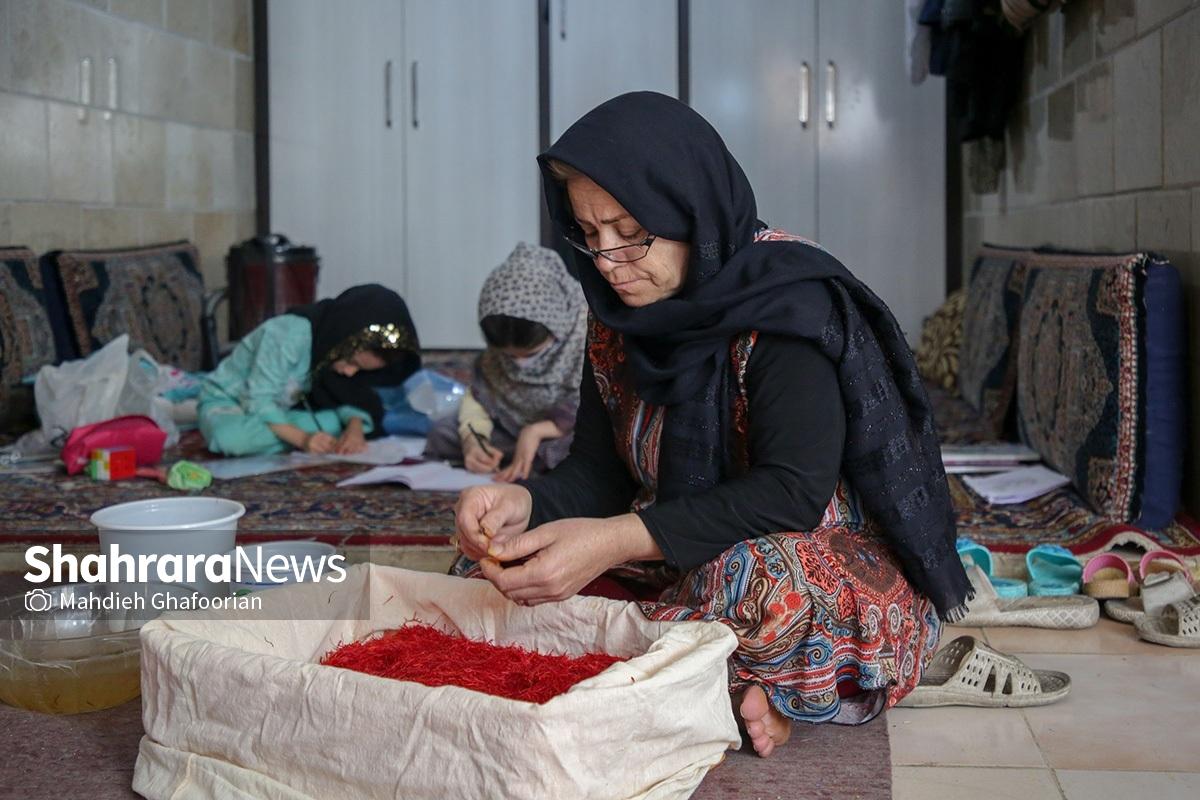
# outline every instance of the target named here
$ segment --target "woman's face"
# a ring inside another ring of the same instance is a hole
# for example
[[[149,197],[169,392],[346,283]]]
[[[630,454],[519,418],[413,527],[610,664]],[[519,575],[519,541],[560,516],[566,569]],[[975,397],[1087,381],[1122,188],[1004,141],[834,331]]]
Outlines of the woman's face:
[[[626,305],[634,307],[645,306],[667,298],[678,292],[686,277],[690,244],[660,237],[655,239],[644,258],[628,263],[615,263],[601,256],[594,259],[595,266]],[[567,191],[575,219],[585,236],[587,245],[594,249],[606,249],[639,242],[654,232],[647,231],[605,190],[584,175],[567,180]]]

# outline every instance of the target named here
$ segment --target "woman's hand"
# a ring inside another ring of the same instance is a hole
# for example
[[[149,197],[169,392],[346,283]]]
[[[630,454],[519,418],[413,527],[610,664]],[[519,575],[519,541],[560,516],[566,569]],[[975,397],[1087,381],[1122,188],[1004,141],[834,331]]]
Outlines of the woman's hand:
[[[484,576],[513,602],[531,605],[562,600],[573,595],[595,578],[622,560],[612,538],[605,531],[605,519],[569,518],[551,522],[515,536],[506,544],[492,546],[490,553],[494,556],[480,562]],[[511,561],[523,558],[529,559],[518,565],[504,567],[498,560]]]
[[[352,417],[341,435],[336,441],[334,451],[338,454],[354,454],[364,452],[367,448],[365,437],[363,431],[362,419],[358,417]]]
[[[322,431],[318,431],[307,435],[304,444],[303,449],[310,454],[327,454],[332,453],[338,442],[329,434]]]
[[[527,528],[532,508],[532,497],[526,488],[516,485],[494,484],[471,487],[461,493],[455,507],[456,536],[459,549],[471,560],[480,561],[487,557],[491,539],[496,536],[507,538],[521,534]]]
[[[562,433],[552,421],[544,420],[524,427],[519,434],[511,463],[493,478],[500,482],[511,482],[529,477],[539,446],[543,440],[562,436]]]
[[[573,595],[611,567],[628,561],[662,559],[662,553],[637,515],[629,514],[609,519],[569,518],[548,523],[528,531],[492,542],[488,558],[480,562],[483,574],[513,602],[531,605],[562,600]],[[505,567],[502,562],[511,562],[527,558],[523,563]]]
[[[495,472],[501,463],[503,456],[501,452],[493,446],[487,453],[473,435],[463,439],[464,465],[468,471],[479,474],[487,474]]]

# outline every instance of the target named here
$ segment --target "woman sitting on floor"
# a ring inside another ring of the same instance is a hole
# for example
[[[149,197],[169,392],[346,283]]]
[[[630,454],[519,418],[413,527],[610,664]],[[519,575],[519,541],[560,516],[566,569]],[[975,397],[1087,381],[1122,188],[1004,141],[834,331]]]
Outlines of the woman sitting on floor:
[[[955,525],[930,406],[902,331],[886,306],[836,259],[816,244],[761,224],[749,182],[715,130],[691,108],[664,95],[645,92],[616,97],[583,116],[539,159],[551,217],[574,248],[592,318],[573,445],[564,463],[523,485],[495,484],[470,488],[460,495],[456,515],[460,575],[483,576],[517,604],[536,604],[569,598],[606,571],[654,619],[719,621],[740,639],[730,663],[730,694],[756,751],[765,757],[787,739],[792,721],[860,724],[914,689],[935,650],[943,619],[964,613],[969,584],[955,549]]]
[[[470,391],[464,398],[458,414],[439,421],[430,432],[426,454],[433,458],[462,459],[467,469],[479,473],[497,472],[504,458],[510,463],[495,475],[497,481],[514,481],[555,466],[567,456],[577,411],[587,323],[587,305],[581,288],[554,251],[520,242],[504,262],[489,275],[481,291],[478,310],[479,323],[488,346],[476,363]]]
[[[366,449],[365,438],[381,430],[383,407],[372,386],[397,385],[421,366],[416,332],[402,297],[376,283],[350,288],[334,299],[325,299],[268,320],[240,341],[232,353],[206,378],[198,407],[199,427],[210,451],[232,456],[278,453],[292,448],[312,453],[356,453]]]

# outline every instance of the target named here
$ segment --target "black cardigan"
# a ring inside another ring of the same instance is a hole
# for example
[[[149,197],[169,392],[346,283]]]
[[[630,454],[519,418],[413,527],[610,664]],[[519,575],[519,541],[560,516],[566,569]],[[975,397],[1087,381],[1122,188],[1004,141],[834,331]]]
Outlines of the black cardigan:
[[[747,369],[749,471],[709,490],[650,507],[638,513],[670,565],[685,571],[710,560],[736,543],[773,532],[810,530],[819,522],[839,479],[846,425],[844,408],[834,365],[814,345],[803,339],[763,335],[756,342]],[[608,517],[627,513],[639,487],[616,450],[611,420],[599,394],[590,362],[585,364],[573,443],[568,457],[548,474],[525,482],[533,497],[530,527],[566,517]]]

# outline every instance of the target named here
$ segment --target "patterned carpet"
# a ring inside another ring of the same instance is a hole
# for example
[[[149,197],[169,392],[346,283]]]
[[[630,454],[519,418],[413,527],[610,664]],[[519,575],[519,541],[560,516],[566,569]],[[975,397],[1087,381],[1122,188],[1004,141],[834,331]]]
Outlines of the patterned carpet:
[[[1132,545],[1144,550],[1165,549],[1187,556],[1200,555],[1200,525],[1188,515],[1180,513],[1172,525],[1162,530],[1146,530],[1127,524],[1106,519],[1090,511],[1073,489],[1066,488],[1026,503],[1008,506],[989,506],[978,498],[955,476],[949,476],[960,535],[970,538],[999,553],[1023,554],[1039,544],[1060,544],[1083,559],[1119,546]]]
[[[248,511],[239,524],[239,543],[311,536],[337,546],[445,545],[453,531],[454,493],[414,492],[394,484],[337,489],[336,482],[368,468],[341,464],[214,483],[202,495],[227,497],[243,503]],[[110,483],[93,481],[84,475],[69,477],[62,471],[50,474],[0,474],[0,544],[11,546],[50,541],[66,544],[89,544],[97,541],[95,530],[87,520],[99,508],[122,502],[178,494],[152,480],[136,479]],[[468,380],[475,351],[427,351],[424,355],[425,365],[461,381]],[[212,458],[197,431],[184,434],[179,445],[164,454],[164,464],[180,459],[203,460]]]
[[[1023,504],[1004,506],[989,506],[968,489],[957,476],[949,476],[960,536],[971,538],[998,553],[1023,554],[1038,544],[1058,544],[1085,558],[1121,545],[1132,545],[1145,550],[1163,548],[1184,555],[1200,555],[1200,524],[1182,511],[1170,526],[1161,530],[1148,530],[1108,519],[1092,512],[1075,490],[1069,487]],[[960,443],[987,441],[990,437],[982,428],[972,409],[959,397],[938,387],[928,386],[942,441]]]
[[[748,748],[728,753],[724,761],[710,771],[690,800],[724,800],[728,798],[810,798],[814,800],[841,800],[846,797],[861,800],[889,800],[892,796],[892,778],[888,724],[886,714],[881,715],[863,726],[846,726],[830,724],[794,724],[790,740],[767,760],[760,759]]]
[[[239,540],[248,542],[313,536],[335,545],[414,545],[445,544],[452,530],[454,493],[413,492],[395,484],[337,489],[336,482],[367,468],[355,465],[334,465],[216,483],[200,494],[225,497],[244,503],[248,511],[239,524]],[[87,520],[92,513],[102,507],[126,501],[177,494],[155,481],[137,479],[110,483],[96,482],[83,475],[71,477],[59,473],[42,475],[0,475],[0,542],[11,544],[51,541],[72,544],[96,542],[96,533]],[[198,445],[193,434],[186,436],[183,447],[165,457],[168,462],[184,456],[197,457]]]

